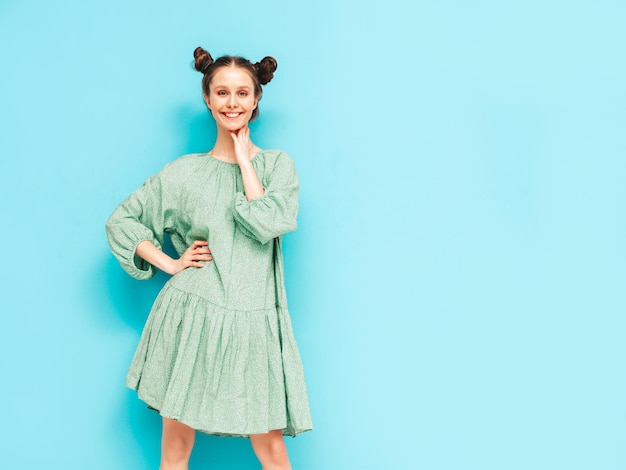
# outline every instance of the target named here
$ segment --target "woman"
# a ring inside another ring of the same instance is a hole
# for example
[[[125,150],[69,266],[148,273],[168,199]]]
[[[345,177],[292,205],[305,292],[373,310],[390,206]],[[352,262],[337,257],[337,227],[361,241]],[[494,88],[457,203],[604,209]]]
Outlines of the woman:
[[[263,86],[271,80],[278,64],[271,56],[255,64],[239,57],[225,56],[215,61],[202,47],[195,50],[195,69],[203,73],[202,87],[205,101],[217,125],[217,137],[211,152],[182,156],[150,178],[115,210],[106,224],[109,245],[125,270],[136,279],[150,279],[158,268],[172,275],[155,301],[125,381],[149,407],[159,412],[163,419],[161,470],[187,469],[196,430],[213,435],[249,437],[263,469],[291,469],[282,435],[294,436],[312,428],[301,361],[293,335],[285,297],[280,241],[282,234],[296,229],[299,184],[291,158],[280,150],[261,150],[250,140],[248,122],[256,118]],[[174,260],[160,249],[166,232],[180,256]]]

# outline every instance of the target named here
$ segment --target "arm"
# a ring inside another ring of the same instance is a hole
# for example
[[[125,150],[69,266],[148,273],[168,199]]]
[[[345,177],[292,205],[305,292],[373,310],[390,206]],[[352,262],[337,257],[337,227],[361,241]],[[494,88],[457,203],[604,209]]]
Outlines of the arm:
[[[156,267],[143,260],[136,252],[137,246],[144,241],[149,241],[155,248],[160,249],[163,242],[163,235],[165,227],[162,195],[162,183],[159,174],[151,177],[116,208],[106,222],[106,233],[111,250],[125,271],[133,277],[142,280],[150,279],[156,273]]]
[[[230,133],[233,140],[237,162],[240,168],[244,187],[245,196],[248,201],[261,197],[265,192],[251,163],[249,155],[249,129],[246,125],[236,133],[232,132]]]
[[[161,251],[164,231],[173,224],[172,211],[167,209],[171,205],[166,196],[173,192],[165,182],[162,174],[157,174],[146,181],[143,186],[134,192],[116,208],[105,224],[110,248],[124,269],[132,276],[140,280],[150,279],[158,268],[170,274],[175,274],[188,267],[202,267],[201,261],[208,261],[212,259],[206,241],[200,240],[196,241],[176,261]]]
[[[137,255],[152,265],[171,275],[174,275],[183,270],[189,267],[203,268],[203,264],[199,261],[211,261],[210,250],[206,241],[202,240],[196,240],[183,254],[180,258],[174,259],[155,246],[152,242],[145,240],[137,244],[136,253]]]
[[[245,196],[242,192],[236,193],[233,213],[233,217],[239,229],[247,236],[264,244],[281,235],[297,228],[297,220],[299,183],[293,162],[287,154],[283,153],[269,155],[265,162],[266,166],[263,178],[265,185],[263,193],[255,198],[249,196],[247,188]]]

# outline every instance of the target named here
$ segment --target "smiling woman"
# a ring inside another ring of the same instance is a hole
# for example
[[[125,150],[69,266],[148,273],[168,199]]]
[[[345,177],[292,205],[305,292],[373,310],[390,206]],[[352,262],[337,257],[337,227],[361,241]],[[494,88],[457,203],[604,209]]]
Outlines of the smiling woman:
[[[277,67],[277,62],[273,57],[267,56],[254,65],[246,59],[236,56],[223,56],[214,61],[208,52],[199,46],[194,52],[194,56],[196,60],[194,67],[204,74],[202,84],[205,100],[210,96],[211,85],[216,92],[227,83],[222,79],[214,80],[216,74],[225,68],[229,68],[233,71],[246,72],[252,84],[253,89],[250,89],[246,79],[229,83],[234,84],[238,83],[244,87],[247,87],[246,92],[255,99],[250,122],[258,117],[259,112],[257,104],[262,96],[262,86],[270,82]]]
[[[271,80],[278,64],[271,56],[255,64],[239,57],[227,56],[215,60],[202,48],[195,49],[195,68],[204,74],[202,82],[204,98],[217,126],[217,137],[212,151],[180,157],[148,180],[113,212],[106,225],[110,246],[124,269],[138,279],[150,279],[158,268],[172,275],[156,299],[127,376],[127,385],[138,392],[139,397],[163,416],[161,470],[187,468],[196,430],[213,435],[249,437],[263,468],[291,469],[282,435],[294,436],[312,428],[302,365],[291,327],[284,286],[280,237],[296,228],[299,183],[291,157],[279,150],[262,150],[250,140],[248,122],[257,117],[263,86]],[[174,260],[161,250],[164,232],[169,235],[180,257]]]

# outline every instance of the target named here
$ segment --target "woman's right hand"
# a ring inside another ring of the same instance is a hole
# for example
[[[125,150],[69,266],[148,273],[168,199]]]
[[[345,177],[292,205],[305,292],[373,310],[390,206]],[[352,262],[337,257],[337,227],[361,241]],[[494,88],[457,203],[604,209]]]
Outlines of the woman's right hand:
[[[201,268],[203,267],[202,262],[212,261],[211,251],[208,247],[208,242],[204,240],[196,240],[183,254],[179,259],[173,260],[172,267],[170,274],[174,275],[190,267]]]

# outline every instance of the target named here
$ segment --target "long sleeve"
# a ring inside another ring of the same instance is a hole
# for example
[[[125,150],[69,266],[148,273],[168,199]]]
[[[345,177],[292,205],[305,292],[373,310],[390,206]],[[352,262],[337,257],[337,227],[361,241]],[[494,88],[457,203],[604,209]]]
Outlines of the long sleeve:
[[[106,231],[110,248],[126,272],[136,279],[145,280],[152,278],[158,269],[136,255],[136,248],[139,243],[145,240],[149,240],[160,249],[163,242],[164,224],[164,213],[162,196],[163,190],[159,174],[151,177],[137,190],[118,206],[106,222]]]
[[[288,155],[282,152],[277,155],[273,168],[264,185],[265,189],[264,196],[248,201],[243,192],[237,192],[235,197],[234,212],[234,218],[239,227],[244,234],[264,244],[281,235],[297,228],[297,221],[299,184],[294,163]]]

